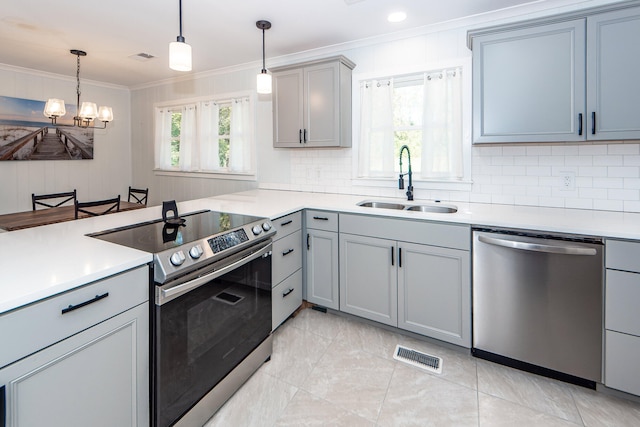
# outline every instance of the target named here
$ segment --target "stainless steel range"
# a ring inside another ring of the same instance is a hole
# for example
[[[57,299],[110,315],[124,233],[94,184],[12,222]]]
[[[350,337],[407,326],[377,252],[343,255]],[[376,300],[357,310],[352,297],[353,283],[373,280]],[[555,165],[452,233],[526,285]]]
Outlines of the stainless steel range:
[[[271,354],[271,241],[275,231],[268,219],[243,215],[208,211],[202,211],[168,219],[148,222],[94,234],[96,238],[154,253],[153,276],[150,292],[153,299],[151,340],[152,350],[151,371],[152,395],[151,399],[152,425],[161,427],[173,425],[202,426],[218,409]]]

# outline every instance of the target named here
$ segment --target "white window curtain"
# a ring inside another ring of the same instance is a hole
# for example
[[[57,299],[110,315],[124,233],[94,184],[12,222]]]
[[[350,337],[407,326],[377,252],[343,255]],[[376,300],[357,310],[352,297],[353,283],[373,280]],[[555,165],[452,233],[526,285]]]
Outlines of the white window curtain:
[[[392,106],[393,102],[393,80],[373,80],[361,82],[361,104],[360,123],[359,164],[358,171],[360,177],[384,177],[393,176],[394,147],[393,114]]]
[[[196,117],[197,111],[195,103],[182,107],[181,129],[180,138],[180,144],[179,169],[182,171],[198,170],[198,160],[199,154],[196,142],[196,126],[197,122]]]
[[[253,127],[251,121],[251,111],[249,98],[232,99],[229,159],[229,170],[235,172],[247,172],[251,170],[251,144],[254,139],[253,134]]]
[[[167,108],[156,108],[155,127],[155,169],[171,169],[171,151],[170,147],[171,135],[171,122],[172,112]]]
[[[220,169],[219,150],[219,107],[214,101],[210,101],[201,103],[199,127],[200,166],[202,170],[209,171],[216,171]]]
[[[460,68],[456,68],[434,73],[427,73],[424,77],[424,106],[421,174],[423,178],[434,178],[459,179],[463,177],[462,128],[462,73]]]

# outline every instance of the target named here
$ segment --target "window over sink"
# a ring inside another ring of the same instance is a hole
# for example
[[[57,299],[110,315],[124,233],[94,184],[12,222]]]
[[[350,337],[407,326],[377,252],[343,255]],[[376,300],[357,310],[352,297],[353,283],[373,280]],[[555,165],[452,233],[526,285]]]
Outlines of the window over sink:
[[[354,110],[354,140],[357,144],[357,155],[354,161],[355,179],[362,185],[395,185],[399,170],[399,154],[402,146],[407,145],[410,150],[414,183],[425,188],[444,188],[448,184],[471,183],[470,102],[470,67],[468,58],[423,68],[421,71],[393,73],[386,77],[370,76],[356,76],[359,93]]]

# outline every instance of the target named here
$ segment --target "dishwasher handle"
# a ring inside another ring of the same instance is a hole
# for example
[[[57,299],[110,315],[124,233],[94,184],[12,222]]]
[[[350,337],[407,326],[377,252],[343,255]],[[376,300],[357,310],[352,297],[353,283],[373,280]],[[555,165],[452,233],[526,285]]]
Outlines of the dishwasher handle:
[[[592,256],[597,254],[596,248],[590,248],[574,246],[558,246],[533,243],[510,240],[479,235],[477,239],[481,242],[497,246],[515,249],[546,253],[569,255]]]

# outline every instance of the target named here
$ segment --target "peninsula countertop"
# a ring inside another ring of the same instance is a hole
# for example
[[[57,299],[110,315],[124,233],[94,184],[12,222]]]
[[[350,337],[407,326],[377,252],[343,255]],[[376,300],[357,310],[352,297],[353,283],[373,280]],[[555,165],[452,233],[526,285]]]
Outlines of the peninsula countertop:
[[[148,208],[10,232],[0,233],[0,314],[153,261],[152,254],[89,237],[85,234],[160,218],[161,206],[153,206]],[[640,214],[603,211],[449,202],[443,201],[447,205],[455,205],[459,210],[455,213],[429,213],[377,208],[359,207],[357,203],[366,200],[386,200],[398,203],[434,203],[426,200],[407,201],[402,199],[381,198],[366,196],[299,192],[258,189],[177,203],[179,212],[184,213],[205,209],[276,218],[305,208],[327,210],[349,213],[454,223],[485,227],[499,227],[632,240],[640,240]]]

